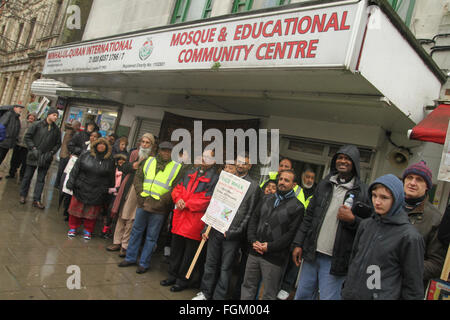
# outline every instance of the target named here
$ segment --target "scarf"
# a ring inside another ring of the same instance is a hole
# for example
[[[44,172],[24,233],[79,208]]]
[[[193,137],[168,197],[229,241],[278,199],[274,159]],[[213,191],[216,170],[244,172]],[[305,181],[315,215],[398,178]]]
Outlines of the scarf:
[[[408,198],[410,199],[405,198],[405,209],[409,212],[411,211],[421,204],[425,199],[427,195],[426,192],[422,197],[416,198]]]
[[[274,208],[276,208],[279,206],[280,202],[285,200],[286,199],[292,198],[295,197],[295,193],[293,189],[292,190],[284,194],[284,195],[282,194],[278,191],[275,193],[276,199],[274,203]]]

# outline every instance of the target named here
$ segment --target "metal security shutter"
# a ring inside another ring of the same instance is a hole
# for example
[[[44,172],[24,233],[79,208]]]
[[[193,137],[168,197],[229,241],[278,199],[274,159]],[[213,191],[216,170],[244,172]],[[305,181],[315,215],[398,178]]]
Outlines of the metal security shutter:
[[[135,145],[138,140],[145,133],[152,133],[156,138],[159,134],[159,133],[161,122],[160,120],[152,119],[141,118],[139,119],[138,120],[138,128],[135,135],[133,145]]]

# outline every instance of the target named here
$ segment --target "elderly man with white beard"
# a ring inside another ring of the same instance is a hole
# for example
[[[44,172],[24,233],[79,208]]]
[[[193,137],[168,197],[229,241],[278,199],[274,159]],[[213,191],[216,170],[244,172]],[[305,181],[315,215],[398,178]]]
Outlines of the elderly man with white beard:
[[[138,204],[135,190],[133,184],[134,177],[137,169],[142,162],[147,160],[149,156],[154,156],[155,146],[155,137],[150,133],[145,133],[141,138],[139,148],[130,153],[129,161],[126,165],[131,167],[131,173],[124,177],[123,179],[116,198],[111,209],[111,217],[118,217],[114,234],[113,244],[106,248],[107,251],[119,251],[119,257],[125,257],[135,217],[136,210]]]

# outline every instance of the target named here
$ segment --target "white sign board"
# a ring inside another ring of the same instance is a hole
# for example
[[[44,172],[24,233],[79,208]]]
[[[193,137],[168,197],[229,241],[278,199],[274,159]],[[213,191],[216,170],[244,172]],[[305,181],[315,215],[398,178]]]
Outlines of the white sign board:
[[[446,138],[444,146],[438,174],[438,180],[443,181],[450,182],[450,122],[449,120],[449,125],[447,131]]]
[[[224,233],[228,230],[241,203],[250,185],[250,182],[229,173],[222,171],[213,193],[210,203],[202,219],[207,225],[209,225],[218,231]]]
[[[360,3],[313,7],[267,13],[253,17],[238,17],[225,20],[202,23],[186,27],[179,27],[175,25],[169,29],[153,31],[143,34],[118,37],[100,41],[90,41],[76,45],[57,48],[48,50],[44,70],[45,75],[72,73],[165,70],[258,67],[343,67],[346,63],[354,34],[358,31],[356,22]]]

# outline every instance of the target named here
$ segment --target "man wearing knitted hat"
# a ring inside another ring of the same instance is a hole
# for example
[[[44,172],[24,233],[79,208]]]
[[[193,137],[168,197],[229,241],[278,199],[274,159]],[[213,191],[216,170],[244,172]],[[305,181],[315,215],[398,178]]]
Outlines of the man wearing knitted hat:
[[[44,188],[45,178],[54,156],[61,146],[61,131],[55,123],[58,118],[60,112],[55,108],[49,108],[46,118],[40,121],[34,122],[30,127],[25,134],[24,140],[28,150],[26,162],[27,165],[20,189],[20,203],[25,204],[29,189],[36,168],[38,172],[33,198],[33,206],[43,210],[45,207],[41,201],[41,196]]]
[[[443,246],[437,238],[437,234],[442,215],[436,208],[432,206],[428,200],[428,193],[432,187],[432,172],[423,160],[408,167],[404,172],[402,178],[404,186],[405,198],[405,209],[408,214],[409,219],[423,237],[425,242],[424,271],[424,288],[426,288],[429,280],[433,278],[439,278],[445,257],[445,250]]]

